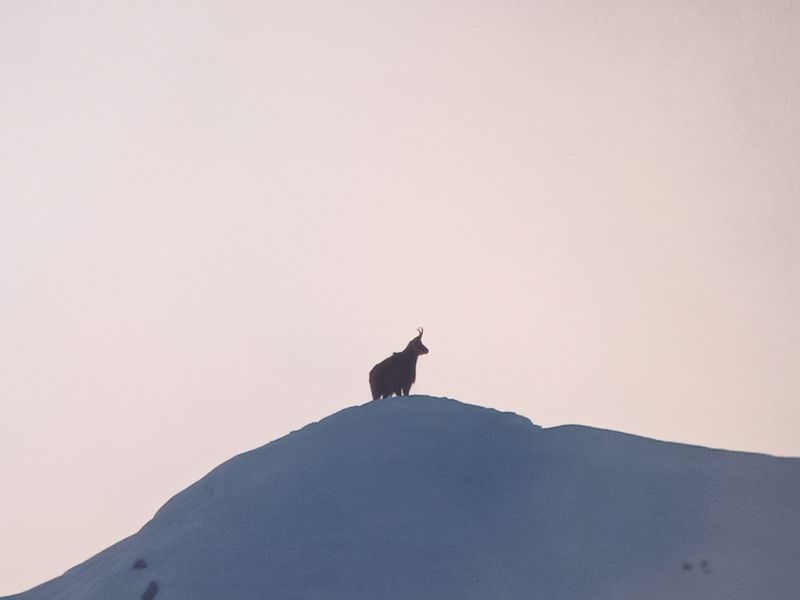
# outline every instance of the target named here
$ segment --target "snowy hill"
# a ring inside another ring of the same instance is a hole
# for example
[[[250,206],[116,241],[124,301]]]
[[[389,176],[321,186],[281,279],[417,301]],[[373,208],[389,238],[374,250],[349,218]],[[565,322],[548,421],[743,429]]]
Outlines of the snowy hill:
[[[234,457],[170,500],[140,531],[57,578],[12,599],[19,600],[264,600],[450,600],[710,599],[797,599],[800,585],[800,460],[731,452],[660,442],[623,434],[575,426],[541,429],[520,416],[439,398],[416,396],[378,401],[342,411],[258,449]]]

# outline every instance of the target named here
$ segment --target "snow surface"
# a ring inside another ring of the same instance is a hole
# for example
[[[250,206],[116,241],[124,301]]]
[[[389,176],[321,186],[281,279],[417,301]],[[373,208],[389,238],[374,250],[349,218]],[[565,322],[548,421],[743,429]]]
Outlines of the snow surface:
[[[775,600],[800,598],[800,459],[738,453],[655,441],[624,434],[576,426],[541,429],[520,416],[439,398],[415,396],[376,401],[340,412],[260,448],[232,458],[172,499],[137,533],[51,581],[12,598],[16,600],[215,600],[286,599],[365,600],[680,599]]]

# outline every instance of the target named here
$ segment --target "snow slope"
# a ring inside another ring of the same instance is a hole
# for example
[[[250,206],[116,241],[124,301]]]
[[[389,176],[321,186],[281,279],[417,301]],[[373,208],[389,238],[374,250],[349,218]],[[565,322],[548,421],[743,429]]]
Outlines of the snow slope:
[[[11,598],[18,600],[210,600],[301,599],[352,600],[681,599],[797,599],[800,592],[800,460],[731,452],[660,442],[623,434],[577,426],[542,429],[519,416],[439,398],[416,396],[378,401],[344,410],[258,449],[234,457],[170,500],[140,531],[52,581]]]

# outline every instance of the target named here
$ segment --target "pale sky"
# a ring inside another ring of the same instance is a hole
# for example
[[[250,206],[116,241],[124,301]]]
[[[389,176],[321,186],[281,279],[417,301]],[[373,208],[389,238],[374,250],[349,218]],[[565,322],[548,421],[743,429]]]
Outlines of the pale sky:
[[[165,501],[221,462],[369,397],[367,374],[373,364],[404,347],[422,325],[430,354],[420,358],[415,391],[521,413],[542,426],[576,423],[713,447],[800,456],[800,68],[800,4],[793,1],[597,0],[328,2],[4,0],[0,5],[0,473],[0,594],[18,592],[57,575],[141,527]]]

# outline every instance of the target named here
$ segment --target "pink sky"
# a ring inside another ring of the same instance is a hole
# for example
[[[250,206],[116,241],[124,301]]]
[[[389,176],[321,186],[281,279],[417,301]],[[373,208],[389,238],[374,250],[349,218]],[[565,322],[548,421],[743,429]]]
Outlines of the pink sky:
[[[169,498],[222,461],[347,406],[368,401],[367,371],[424,327],[430,354],[420,359],[416,391],[517,412],[544,426],[577,423],[708,446],[800,456],[800,124],[799,5],[788,2],[563,2],[131,2],[6,0],[0,4],[0,299],[0,477],[0,594],[16,592],[49,579],[139,528]]]

